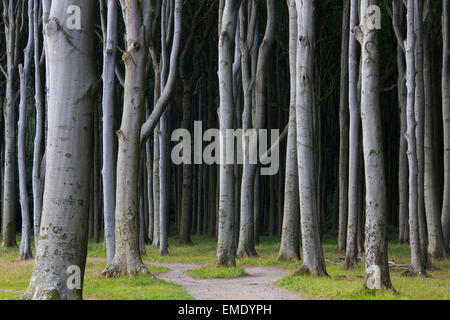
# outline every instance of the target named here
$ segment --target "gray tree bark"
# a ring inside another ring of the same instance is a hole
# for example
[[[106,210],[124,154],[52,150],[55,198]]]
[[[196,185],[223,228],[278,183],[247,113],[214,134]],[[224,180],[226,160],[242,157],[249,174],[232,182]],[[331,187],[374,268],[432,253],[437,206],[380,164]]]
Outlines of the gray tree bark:
[[[439,259],[446,257],[447,253],[444,242],[442,223],[440,218],[441,210],[439,200],[437,165],[437,161],[436,157],[433,112],[432,85],[432,70],[430,52],[430,14],[425,18],[424,33],[424,43],[423,41],[424,57],[423,69],[424,75],[424,101],[425,115],[424,162],[424,196],[426,220],[426,225],[428,240],[428,253],[432,258]],[[424,8],[425,12],[430,12],[430,2],[426,1],[427,9]]]
[[[44,140],[44,107],[41,72],[40,65],[40,55],[39,36],[42,32],[39,28],[39,7],[40,0],[34,0],[33,24],[34,38],[34,53],[35,97],[35,103],[36,117],[35,122],[36,130],[34,140],[33,162],[32,177],[33,201],[33,217],[34,231],[35,247],[38,246],[39,231],[42,212],[43,191],[45,174],[41,168],[43,168]],[[50,0],[44,0],[42,3],[44,25],[48,19],[48,14],[50,7]],[[46,53],[46,69],[48,58]]]
[[[92,141],[93,115],[98,86],[95,73],[94,35],[95,7],[96,1],[62,0],[52,2],[49,20],[45,24],[49,58],[49,96],[47,165],[40,236],[32,277],[24,298],[40,300],[73,300],[82,298],[82,284],[85,268],[87,249],[87,228],[89,208],[90,176],[92,164]],[[66,28],[67,10],[70,5],[76,5],[81,8],[82,19],[81,30]],[[81,287],[73,286],[70,277],[77,268],[80,272]],[[84,72],[77,72],[82,65]]]
[[[359,222],[361,214],[359,204],[361,196],[360,190],[362,185],[360,184],[361,178],[360,158],[361,148],[360,144],[361,126],[360,106],[358,85],[359,69],[359,61],[358,44],[353,32],[358,25],[359,17],[358,0],[351,0],[350,8],[349,47],[348,63],[349,84],[349,115],[350,119],[349,132],[349,157],[348,176],[349,180],[348,191],[348,213],[346,254],[344,264],[346,268],[357,268],[358,247],[357,238]]]
[[[289,54],[290,76],[290,96],[289,123],[287,147],[286,156],[287,154],[286,166],[285,189],[285,198],[283,212],[283,221],[281,239],[280,251],[277,259],[289,261],[298,261],[300,258],[299,240],[300,214],[298,184],[297,152],[296,143],[296,95],[297,69],[296,65],[297,55],[297,38],[298,33],[297,20],[297,12],[295,0],[287,0],[289,15]]]
[[[313,84],[314,82],[313,55],[315,42],[314,21],[314,1],[305,1],[297,0],[298,41],[297,54],[296,114],[297,124],[297,145],[300,203],[302,244],[303,252],[303,264],[296,273],[310,273],[315,276],[327,276],[326,267],[322,251],[319,226],[317,201],[316,192],[317,192],[314,162],[314,132],[313,124],[314,94]]]
[[[444,139],[444,195],[442,207],[442,212],[441,216],[445,243],[446,248],[448,249],[450,244],[450,64],[449,60],[450,56],[450,7],[449,0],[443,0],[443,20],[442,24],[443,36],[443,56],[442,79],[442,104]]]
[[[348,57],[349,53],[349,27],[350,5],[350,0],[343,0],[343,7],[342,32],[341,46],[340,91],[339,122],[340,135],[339,158],[339,217],[338,240],[338,251],[345,251],[346,245],[348,218],[348,211],[349,201],[348,197],[349,179],[349,109],[348,111],[349,97],[348,85],[349,83],[349,61]]]
[[[387,232],[386,228],[387,216],[387,202],[383,147],[379,93],[379,63],[378,30],[369,28],[368,23],[369,14],[373,13],[368,6],[377,4],[375,0],[362,0],[360,10],[360,24],[356,31],[357,38],[361,45],[361,111],[366,189],[366,204],[365,249],[366,259],[365,264],[366,274],[365,287],[369,289],[382,289],[391,287],[388,265],[387,248]]]
[[[115,238],[114,234],[115,230],[115,184],[116,186],[115,176],[116,154],[114,130],[115,108],[115,71],[116,67],[117,39],[118,8],[116,0],[107,0],[107,26],[103,59],[103,86],[102,109],[103,113],[102,130],[102,154],[103,205],[104,223],[107,265],[111,263],[114,256],[115,248]]]
[[[219,125],[221,133],[220,144],[224,147],[227,143],[226,134],[226,130],[234,128],[234,100],[232,84],[233,82],[233,70],[232,70],[235,39],[235,34],[237,22],[237,17],[241,1],[239,0],[225,0],[223,10],[219,9],[219,69],[218,73],[219,79]],[[235,194],[234,187],[234,165],[230,165],[226,164],[226,148],[221,146],[220,151],[220,156],[221,162],[220,167],[219,207],[218,222],[218,238],[216,258],[216,264],[219,266],[235,266],[234,226],[234,207],[235,203],[234,198]]]
[[[32,253],[30,240],[31,232],[31,225],[29,211],[26,172],[26,117],[27,91],[30,74],[31,62],[33,50],[33,41],[34,37],[33,28],[33,12],[34,8],[32,0],[29,0],[27,12],[28,18],[28,36],[27,45],[24,51],[24,64],[19,66],[20,88],[19,120],[18,123],[18,158],[19,180],[19,186],[21,210],[22,222],[22,228],[20,248],[20,259],[32,259]]]
[[[16,246],[16,233],[15,229],[16,221],[16,176],[15,172],[16,168],[16,137],[15,122],[16,88],[17,72],[15,60],[16,56],[15,51],[18,44],[16,37],[16,7],[18,3],[12,0],[3,0],[3,17],[5,29],[6,56],[7,62],[7,68],[6,91],[4,107],[4,159],[2,201],[2,246],[6,248]]]

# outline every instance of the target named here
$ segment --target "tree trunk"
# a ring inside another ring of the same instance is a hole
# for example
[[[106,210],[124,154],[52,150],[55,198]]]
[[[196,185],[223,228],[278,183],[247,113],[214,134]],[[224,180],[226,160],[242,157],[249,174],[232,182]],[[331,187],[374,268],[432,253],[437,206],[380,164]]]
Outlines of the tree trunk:
[[[297,0],[298,34],[297,61],[296,108],[297,130],[297,144],[298,166],[300,201],[303,259],[303,264],[296,273],[310,273],[316,276],[327,276],[326,268],[321,245],[316,192],[317,192],[314,164],[314,139],[313,124],[314,94],[313,86],[314,80],[313,61],[315,40],[314,23],[314,1],[310,1],[306,2]]]
[[[369,14],[373,13],[368,6],[376,4],[376,0],[362,0],[360,10],[360,25],[357,30],[357,37],[362,48],[361,61],[361,111],[366,189],[366,200],[365,251],[366,257],[365,266],[366,274],[365,287],[373,290],[391,287],[388,265],[386,219],[387,221],[387,201],[384,156],[383,152],[379,89],[379,63],[378,30],[369,28],[368,24]]]
[[[3,1],[3,15],[5,30],[5,37],[7,65],[6,93],[4,107],[4,149],[4,172],[3,181],[2,214],[2,246],[5,248],[16,246],[16,156],[16,133],[15,114],[16,76],[15,53],[17,43],[16,34],[15,12],[16,4],[13,0]]]
[[[442,79],[442,109],[443,119],[444,141],[444,195],[442,207],[442,212],[441,216],[444,236],[445,246],[448,250],[450,243],[450,66],[449,62],[450,54],[450,7],[449,0],[443,0],[443,24],[442,28],[443,32],[443,56]]]
[[[349,180],[349,114],[348,106],[349,102],[349,92],[348,88],[349,82],[349,27],[350,5],[350,0],[343,0],[343,6],[342,33],[341,46],[340,91],[339,124],[340,131],[339,162],[339,218],[338,241],[338,251],[345,251],[346,245],[349,200],[348,196]]]
[[[220,142],[223,147],[227,145],[226,129],[233,129],[234,117],[234,103],[233,90],[229,87],[233,84],[232,75],[232,69],[235,40],[235,34],[237,22],[237,15],[241,0],[225,0],[225,5],[221,14],[221,24],[219,24],[219,69],[218,73],[219,77],[219,95],[220,99],[219,116],[219,125],[221,132]],[[234,225],[234,207],[235,203],[234,198],[235,194],[234,189],[234,166],[226,163],[226,148],[222,147],[220,150],[220,174],[219,207],[218,240],[217,246],[216,263],[219,266],[235,266]]]
[[[143,8],[142,9],[138,0],[128,0],[123,9],[125,13],[125,19],[127,50],[123,56],[126,72],[124,90],[124,104],[121,128],[117,132],[119,143],[117,166],[117,181],[115,215],[115,254],[112,261],[102,273],[107,277],[116,277],[126,274],[150,273],[141,260],[139,241],[139,207],[138,186],[141,127],[145,105],[144,97],[145,77],[148,44],[144,30],[145,15],[150,13]]]
[[[102,110],[103,115],[102,122],[102,169],[104,222],[107,265],[111,263],[114,256],[115,248],[115,183],[116,150],[114,132],[114,125],[116,100],[115,87],[115,75],[117,47],[117,33],[118,13],[117,2],[114,0],[107,0],[107,28],[103,60],[103,87]]]
[[[53,1],[50,13],[50,18],[45,27],[48,42],[49,82],[50,95],[49,96],[47,165],[40,236],[32,277],[24,299],[51,300],[59,299],[70,300],[82,299],[82,285],[85,267],[87,250],[87,233],[90,175],[92,164],[92,149],[93,115],[98,85],[96,81],[94,43],[95,2],[76,0]],[[67,8],[71,5],[76,5],[81,8],[83,20],[82,29],[66,29],[64,22],[67,16]],[[78,268],[81,286],[77,287],[77,281],[73,282],[73,271],[76,277]],[[77,72],[82,65],[84,72]],[[67,41],[68,36],[71,41]]]
[[[424,164],[424,196],[427,232],[428,240],[428,254],[432,257],[438,259],[446,257],[447,251],[445,247],[443,233],[442,225],[440,217],[441,210],[440,205],[436,165],[437,164],[436,157],[433,116],[432,82],[430,48],[430,23],[428,16],[424,29],[424,62],[423,67],[424,77],[425,119],[425,130],[424,149],[425,153]]]
[[[35,108],[36,112],[35,121],[36,133],[35,131],[33,158],[32,180],[33,198],[33,218],[35,246],[36,248],[38,245],[39,231],[42,211],[43,191],[44,182],[41,177],[45,176],[41,170],[43,167],[44,141],[44,107],[42,85],[40,65],[40,52],[39,39],[41,32],[39,28],[39,6],[40,0],[34,0],[33,24],[34,38],[34,47],[35,99]],[[43,7],[44,17],[46,20],[49,16],[45,13],[49,10],[50,5],[47,1],[42,1]],[[46,54],[46,61],[48,58]]]
[[[288,136],[286,156],[287,156],[286,164],[285,187],[285,198],[283,212],[283,222],[280,251],[278,255],[278,260],[294,261],[298,261],[300,258],[299,241],[300,243],[299,233],[300,209],[299,204],[298,181],[297,155],[296,140],[296,85],[297,40],[298,31],[297,22],[297,13],[295,0],[288,0],[289,18],[289,54],[290,76],[290,99]]]
[[[349,158],[348,175],[349,179],[348,194],[348,214],[346,254],[344,264],[345,268],[356,268],[358,252],[357,238],[360,215],[360,209],[359,205],[361,194],[360,195],[361,184],[360,171],[361,173],[360,163],[361,145],[360,147],[361,124],[361,118],[358,89],[359,64],[358,43],[353,34],[354,30],[358,25],[358,0],[351,0],[350,14],[349,41],[349,53],[348,57],[349,61],[348,67],[349,81],[349,114],[350,118],[349,139]]]
[[[33,48],[33,1],[28,1],[28,38],[27,45],[24,51],[24,66],[19,66],[20,86],[20,100],[19,111],[18,134],[18,158],[19,180],[20,198],[22,222],[22,230],[20,248],[20,259],[31,259],[32,257],[31,243],[30,242],[31,230],[28,200],[26,165],[26,115],[27,93],[28,83],[30,76],[30,71]]]

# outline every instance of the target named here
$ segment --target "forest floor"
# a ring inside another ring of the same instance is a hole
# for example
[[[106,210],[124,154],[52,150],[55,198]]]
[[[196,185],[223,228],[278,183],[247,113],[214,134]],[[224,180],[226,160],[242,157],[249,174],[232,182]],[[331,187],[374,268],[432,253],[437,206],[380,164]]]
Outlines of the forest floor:
[[[215,268],[213,264],[215,259],[215,240],[205,236],[192,236],[192,245],[182,246],[176,237],[169,238],[169,256],[160,256],[157,248],[148,245],[143,258],[155,278],[143,276],[125,277],[118,279],[105,279],[99,275],[105,266],[105,253],[102,243],[89,242],[88,259],[84,284],[84,299],[113,299],[117,300],[138,299],[161,300],[196,299],[371,299],[435,299],[450,300],[450,260],[432,261],[440,269],[429,272],[430,278],[406,278],[401,276],[401,270],[391,270],[391,280],[396,291],[385,291],[374,294],[361,290],[364,278],[364,269],[362,263],[356,270],[345,270],[338,260],[344,255],[336,250],[336,236],[326,234],[323,239],[324,254],[327,260],[327,271],[330,277],[326,278],[316,278],[308,276],[292,276],[293,271],[300,267],[301,262],[287,262],[277,261],[280,239],[276,237],[271,238],[263,237],[257,249],[259,257],[237,259],[237,268]],[[32,271],[33,261],[18,261],[18,248],[12,249],[0,249],[0,299],[19,299],[29,282]],[[397,244],[393,236],[389,245],[389,259],[398,264],[408,264],[410,257],[409,246]]]

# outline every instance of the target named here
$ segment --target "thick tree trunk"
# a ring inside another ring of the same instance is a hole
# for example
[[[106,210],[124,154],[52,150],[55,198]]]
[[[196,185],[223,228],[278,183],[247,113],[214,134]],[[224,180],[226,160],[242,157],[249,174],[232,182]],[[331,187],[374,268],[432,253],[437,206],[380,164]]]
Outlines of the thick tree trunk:
[[[289,261],[298,261],[300,258],[299,241],[300,243],[299,233],[300,209],[299,204],[298,181],[297,155],[296,140],[296,91],[297,71],[296,67],[297,53],[297,37],[298,33],[297,20],[297,13],[295,0],[288,0],[287,3],[289,11],[289,54],[290,76],[290,99],[288,136],[286,156],[287,156],[286,164],[285,187],[284,191],[285,197],[283,212],[283,221],[280,251],[277,259]]]
[[[22,230],[20,248],[20,259],[32,259],[32,253],[30,240],[31,232],[31,225],[29,211],[28,199],[26,165],[26,116],[27,94],[28,83],[30,76],[30,72],[33,49],[33,1],[28,1],[28,38],[27,45],[24,51],[24,66],[19,66],[20,86],[20,101],[19,110],[18,133],[18,158],[19,180],[20,199],[22,222]]]
[[[365,266],[366,274],[365,287],[369,289],[376,289],[391,288],[391,284],[388,267],[386,222],[387,218],[387,199],[382,136],[379,88],[379,63],[378,30],[369,28],[368,23],[369,15],[374,13],[369,9],[369,5],[375,5],[376,0],[362,0],[360,10],[360,25],[357,30],[357,37],[362,47],[361,62],[361,111],[366,189],[366,204],[365,251],[366,257]]]
[[[310,273],[316,276],[327,276],[326,268],[321,245],[316,192],[317,192],[314,164],[314,131],[313,124],[314,94],[313,85],[314,81],[313,60],[313,56],[315,41],[314,22],[314,1],[301,1],[297,0],[298,34],[297,61],[296,108],[297,130],[297,144],[298,166],[300,201],[303,259],[303,264],[296,273]]]
[[[349,137],[349,158],[348,175],[349,179],[348,194],[348,214],[346,254],[344,264],[346,268],[357,268],[357,262],[358,248],[357,241],[358,227],[361,213],[359,204],[361,195],[360,190],[362,187],[360,183],[361,179],[360,157],[361,151],[360,141],[361,131],[361,118],[358,89],[359,65],[358,43],[353,34],[354,30],[358,25],[358,15],[359,13],[357,0],[351,0],[350,12],[349,45],[349,53],[348,57],[349,61],[348,67],[349,81],[349,114],[350,118]]]
[[[95,73],[94,36],[95,2],[76,0],[61,0],[53,2],[48,23],[45,28],[48,42],[49,82],[50,95],[49,96],[47,165],[40,236],[32,277],[24,298],[29,299],[49,300],[60,299],[82,299],[82,285],[85,267],[87,250],[87,233],[90,175],[92,164],[92,147],[93,115],[98,86]],[[71,5],[76,5],[81,8],[83,22],[80,30],[66,28],[65,20],[67,16],[67,8]],[[72,279],[79,275],[80,287]],[[78,72],[79,66],[83,66],[83,72]],[[66,40],[70,36],[70,42]]]
[[[112,261],[102,273],[107,277],[115,277],[127,274],[149,273],[141,259],[139,243],[139,205],[138,188],[140,141],[140,133],[144,110],[145,75],[148,44],[144,30],[145,15],[150,13],[145,11],[137,0],[127,0],[124,7],[125,17],[127,50],[123,55],[126,71],[124,90],[124,103],[121,129],[117,132],[119,143],[117,166],[117,181],[115,215],[115,254]]]

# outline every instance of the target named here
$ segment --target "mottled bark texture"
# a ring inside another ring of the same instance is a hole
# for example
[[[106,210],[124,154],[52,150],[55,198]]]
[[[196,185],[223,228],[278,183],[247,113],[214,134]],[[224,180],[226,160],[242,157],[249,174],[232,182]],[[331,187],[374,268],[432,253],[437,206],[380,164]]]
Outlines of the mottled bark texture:
[[[441,216],[444,236],[445,245],[448,251],[450,243],[450,60],[449,62],[450,54],[450,7],[449,0],[443,0],[443,23],[442,27],[443,33],[443,56],[442,79],[442,106],[444,146],[444,193]]]
[[[297,273],[310,273],[315,276],[327,276],[325,261],[323,255],[321,243],[318,216],[318,209],[315,167],[313,115],[315,106],[314,91],[313,87],[314,81],[313,59],[315,42],[314,21],[314,9],[315,1],[306,1],[296,0],[297,12],[298,31],[297,64],[296,103],[297,137],[297,146],[301,223],[302,246],[303,252],[303,263]]]
[[[3,0],[3,6],[4,34],[6,46],[6,58],[7,62],[6,77],[6,92],[3,111],[4,115],[4,162],[2,188],[2,247],[6,248],[16,246],[16,148],[16,114],[15,116],[17,82],[16,47],[18,45],[16,27],[16,7],[18,3],[12,0]]]
[[[361,46],[361,111],[366,190],[366,218],[365,233],[366,237],[365,244],[365,266],[366,274],[365,287],[369,289],[382,289],[391,287],[388,265],[387,246],[387,205],[386,184],[382,134],[379,89],[379,62],[378,29],[369,28],[370,20],[374,12],[369,6],[377,4],[375,0],[362,0],[360,10],[360,24],[356,30],[356,36]]]
[[[300,259],[299,243],[300,213],[298,186],[297,150],[296,143],[296,94],[297,70],[296,66],[297,54],[297,38],[298,33],[297,20],[297,13],[295,0],[287,0],[289,15],[289,55],[290,77],[290,99],[288,136],[286,156],[287,156],[286,163],[285,190],[284,189],[285,197],[283,212],[283,219],[280,250],[277,259],[289,261],[296,261]]]
[[[350,0],[343,0],[343,7],[342,29],[341,46],[340,79],[340,93],[339,116],[339,197],[339,216],[338,239],[338,251],[345,251],[346,245],[348,218],[348,204],[349,171],[349,112],[348,108],[349,100],[349,93],[348,89],[349,79],[349,62],[348,58],[349,52],[349,27],[350,5]]]
[[[115,248],[115,239],[114,235],[115,229],[115,187],[116,183],[115,178],[116,153],[115,136],[115,127],[114,125],[116,101],[115,86],[116,85],[115,78],[117,43],[117,33],[118,13],[117,2],[114,0],[107,0],[107,23],[103,59],[103,86],[102,109],[103,116],[102,121],[102,146],[103,150],[102,163],[102,171],[104,231],[106,250],[107,264],[111,263],[114,256]]]
[[[361,152],[360,138],[361,134],[361,123],[359,93],[358,87],[359,67],[359,49],[357,41],[354,35],[354,30],[358,25],[359,17],[358,0],[351,0],[350,6],[349,49],[348,62],[349,85],[348,89],[349,93],[349,115],[350,119],[349,132],[349,157],[348,176],[349,180],[348,193],[348,215],[346,247],[344,266],[349,269],[357,267],[358,245],[358,228],[361,218],[360,205],[361,191],[362,187],[360,182],[361,178],[360,156]]]
[[[25,299],[49,300],[59,299],[73,300],[82,298],[82,285],[86,261],[90,182],[92,162],[92,141],[93,115],[98,86],[95,73],[94,35],[95,2],[78,0],[60,0],[52,3],[49,19],[45,27],[46,36],[48,41],[49,81],[49,88],[52,93],[49,97],[47,159],[47,164],[42,218],[35,263],[30,284],[24,296]],[[66,28],[67,10],[70,5],[80,6],[82,19],[81,29],[70,29]],[[78,268],[81,286],[77,287],[77,281],[72,282],[72,274]],[[84,72],[77,72],[82,65]]]
[[[232,85],[233,81],[232,69],[236,27],[237,23],[237,17],[241,1],[239,0],[225,0],[223,10],[219,8],[219,69],[218,73],[219,79],[219,127],[221,131],[220,144],[226,146],[226,130],[234,128],[234,101]],[[235,260],[234,229],[234,207],[235,203],[234,199],[235,195],[234,172],[234,165],[226,164],[226,147],[220,147],[220,176],[218,222],[218,238],[216,258],[216,264],[219,266],[236,266]]]
[[[32,255],[30,239],[31,235],[31,225],[28,200],[28,195],[26,173],[26,117],[27,93],[28,83],[30,76],[30,72],[33,49],[33,41],[34,37],[33,30],[33,1],[29,0],[27,12],[28,16],[28,38],[26,47],[24,51],[24,64],[19,66],[20,88],[19,120],[18,123],[18,158],[19,180],[19,187],[22,223],[21,233],[20,254],[20,259],[31,259]]]
[[[145,15],[151,14],[145,4],[141,5],[138,0],[126,0],[124,6],[126,33],[126,50],[122,58],[124,62],[126,71],[124,90],[124,103],[121,127],[117,133],[119,145],[117,164],[117,182],[115,212],[115,253],[112,261],[102,273],[107,277],[116,277],[127,274],[149,273],[141,259],[139,243],[139,209],[138,186],[140,141],[140,133],[144,110],[145,74],[148,50],[148,31],[144,25]]]

